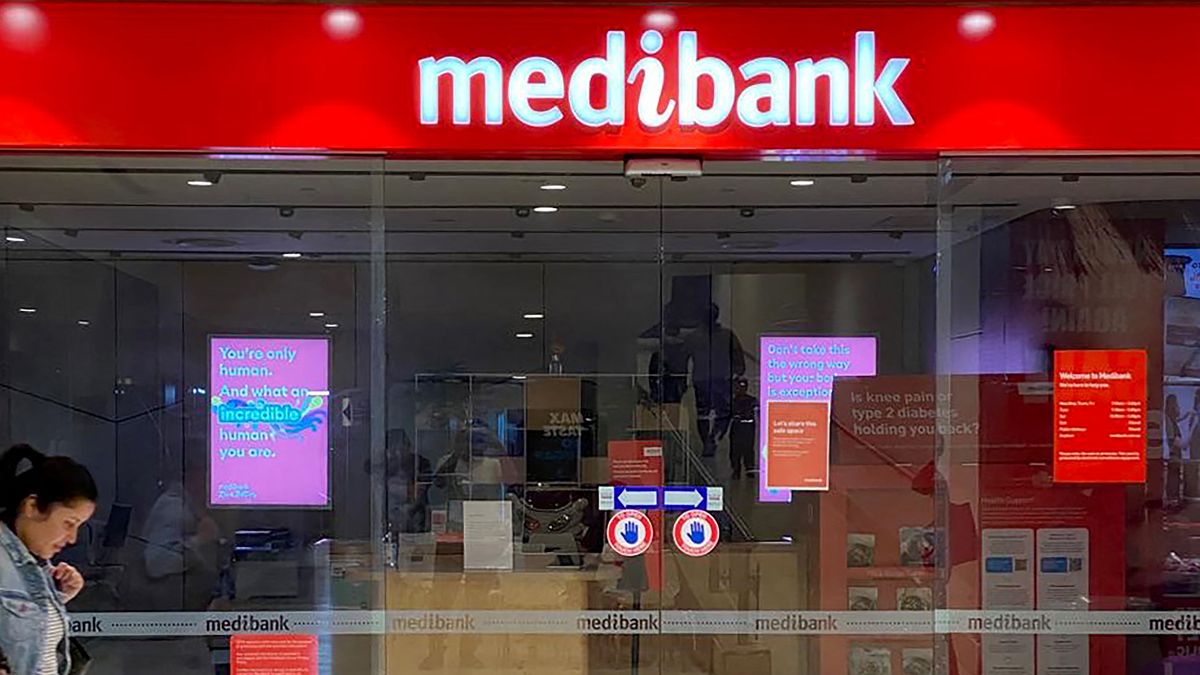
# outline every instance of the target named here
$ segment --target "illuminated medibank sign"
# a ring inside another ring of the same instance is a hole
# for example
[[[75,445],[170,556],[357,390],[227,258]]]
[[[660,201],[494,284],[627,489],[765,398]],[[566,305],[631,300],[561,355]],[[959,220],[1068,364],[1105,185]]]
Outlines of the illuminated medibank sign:
[[[608,31],[604,55],[586,58],[568,70],[551,58],[530,55],[508,70],[493,57],[428,56],[419,60],[421,125],[445,124],[441,96],[449,95],[451,125],[502,125],[508,115],[528,127],[548,127],[561,123],[568,115],[587,127],[619,127],[626,124],[626,96],[636,96],[637,123],[648,129],[661,129],[674,122],[684,128],[714,128],[732,120],[751,128],[817,125],[817,89],[819,80],[828,88],[828,109],[820,113],[829,126],[875,126],[878,108],[891,126],[911,126],[914,121],[895,86],[911,60],[907,58],[890,58],[878,67],[875,32],[862,30],[855,35],[851,60],[838,57],[807,58],[789,63],[780,58],[763,56],[744,62],[735,69],[745,83],[739,90],[734,67],[718,55],[700,56],[697,31],[680,31],[677,48],[677,92],[668,91],[667,66],[661,56],[665,37],[655,29],[642,32],[633,66],[629,67],[625,31]],[[601,80],[604,104],[598,106],[591,95],[596,81]],[[711,83],[712,97],[700,98],[700,81]],[[482,111],[471,97],[482,91]],[[473,87],[476,77],[483,85]]]

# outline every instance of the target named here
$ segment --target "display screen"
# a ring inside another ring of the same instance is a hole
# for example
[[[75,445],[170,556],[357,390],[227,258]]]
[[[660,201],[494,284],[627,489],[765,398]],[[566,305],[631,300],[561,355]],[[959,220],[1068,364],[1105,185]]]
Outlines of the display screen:
[[[872,337],[833,337],[761,336],[760,341],[759,501],[789,501],[791,489],[828,489],[828,418],[834,378],[849,376],[874,376],[876,372],[876,339]]]
[[[209,416],[209,503],[215,506],[243,506],[319,508],[329,506],[329,342],[326,338],[211,337],[210,342],[209,390],[211,401]]]
[[[1167,248],[1164,252],[1167,263],[1167,283],[1169,294],[1174,295],[1182,295],[1193,298],[1200,298],[1200,248]],[[1173,283],[1181,283],[1182,288],[1171,292]]]

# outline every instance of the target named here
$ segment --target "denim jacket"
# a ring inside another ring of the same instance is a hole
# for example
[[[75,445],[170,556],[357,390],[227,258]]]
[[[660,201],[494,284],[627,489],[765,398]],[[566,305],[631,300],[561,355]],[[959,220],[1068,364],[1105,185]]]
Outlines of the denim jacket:
[[[70,668],[68,644],[69,634],[69,619],[63,602],[49,573],[49,567],[41,563],[32,555],[24,544],[7,526],[0,524],[0,649],[8,659],[12,675],[32,675],[36,673],[47,636],[49,616],[46,604],[50,603],[61,613],[64,622],[65,638],[59,649],[60,675],[68,673]]]

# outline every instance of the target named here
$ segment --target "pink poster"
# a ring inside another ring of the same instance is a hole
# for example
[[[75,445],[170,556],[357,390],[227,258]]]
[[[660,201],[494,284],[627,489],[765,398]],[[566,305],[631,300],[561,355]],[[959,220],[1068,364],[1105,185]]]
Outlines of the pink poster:
[[[871,376],[876,375],[876,339],[872,337],[838,337],[760,336],[760,363],[759,500],[766,502],[790,501],[793,489],[827,489],[827,481],[815,481],[810,487],[797,483],[795,472],[773,472],[770,465],[772,429],[776,421],[772,419],[773,410],[787,410],[786,406],[772,408],[771,403],[792,402],[814,402],[830,404],[834,377]],[[828,475],[828,438],[818,448],[823,458],[823,470],[815,472],[824,478]]]
[[[215,506],[322,507],[329,505],[329,341],[323,338],[214,337],[210,339],[210,364],[209,391],[211,402],[209,429],[210,503]]]

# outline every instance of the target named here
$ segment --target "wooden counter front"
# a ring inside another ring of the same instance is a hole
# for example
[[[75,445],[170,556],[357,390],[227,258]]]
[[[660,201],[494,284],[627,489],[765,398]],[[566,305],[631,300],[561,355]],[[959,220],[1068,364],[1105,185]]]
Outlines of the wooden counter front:
[[[392,571],[386,574],[386,609],[397,611],[450,610],[570,611],[588,609],[588,586],[596,579],[595,573],[566,570],[518,571],[497,572],[476,571],[459,573]],[[586,635],[520,634],[508,635],[456,633],[440,635],[390,633],[387,637],[387,673],[391,675],[487,670],[490,675],[588,673],[588,643]]]

